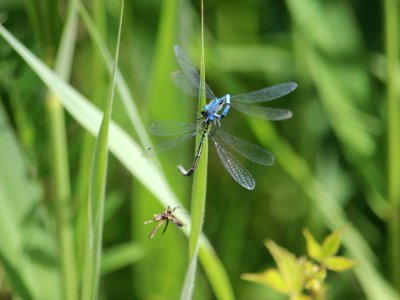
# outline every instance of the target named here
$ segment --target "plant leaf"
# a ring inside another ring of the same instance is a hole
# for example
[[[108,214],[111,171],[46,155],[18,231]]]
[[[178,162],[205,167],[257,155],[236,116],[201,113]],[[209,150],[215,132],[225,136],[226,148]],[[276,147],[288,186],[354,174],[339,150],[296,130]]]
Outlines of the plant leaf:
[[[268,286],[286,295],[290,295],[290,288],[282,277],[280,273],[277,269],[269,269],[264,272],[260,273],[245,273],[241,275],[241,279],[263,284]]]
[[[338,272],[345,271],[351,268],[352,268],[358,264],[357,261],[345,258],[346,257],[338,256],[333,256],[326,258],[323,262],[323,264],[327,269]]]
[[[322,246],[322,253],[323,259],[336,254],[338,251],[340,247],[341,243],[341,237],[342,231],[343,230],[339,229],[327,236],[324,240]]]
[[[300,262],[298,262],[294,254],[276,244],[273,240],[269,240],[264,244],[266,245],[277,264],[280,275],[287,285],[292,294],[299,294],[302,290],[304,279],[303,268]]]
[[[308,229],[304,229],[303,232],[303,234],[306,240],[307,246],[307,251],[309,256],[314,259],[320,262],[323,257],[323,250],[321,246],[315,239]]]

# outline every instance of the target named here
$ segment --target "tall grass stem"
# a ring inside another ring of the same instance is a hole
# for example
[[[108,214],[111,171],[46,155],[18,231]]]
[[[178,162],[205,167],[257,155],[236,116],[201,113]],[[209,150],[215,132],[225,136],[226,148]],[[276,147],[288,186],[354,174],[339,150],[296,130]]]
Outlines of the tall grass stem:
[[[60,255],[64,299],[71,300],[78,299],[78,288],[76,264],[75,248],[70,187],[68,149],[66,134],[64,110],[60,101],[52,92],[48,92],[46,99],[46,107],[49,119],[50,140],[52,151],[52,168],[55,190],[56,216]],[[76,33],[78,21],[76,7],[76,0],[70,3],[68,14],[55,63],[55,72],[67,81],[70,76],[70,74],[74,52]]]
[[[193,291],[196,271],[199,243],[204,220],[206,201],[207,179],[208,144],[207,138],[204,143],[202,155],[199,161],[196,172],[194,174],[191,198],[191,214],[192,218],[191,229],[189,239],[189,267],[186,274],[184,286],[181,297],[182,300],[191,299]],[[201,2],[201,53],[200,76],[200,89],[198,105],[198,111],[201,111],[206,102],[205,89],[205,66],[204,43],[204,5],[203,0]],[[195,150],[199,148],[201,137],[197,135]]]
[[[389,247],[391,262],[390,261],[392,280],[395,288],[400,292],[400,194],[400,106],[400,95],[398,86],[396,82],[399,76],[398,68],[399,66],[399,24],[398,20],[399,14],[399,2],[395,0],[386,0],[384,13],[387,69],[387,104],[388,128],[387,132],[388,148],[387,164],[388,174],[388,201],[392,208],[393,214],[389,220]]]

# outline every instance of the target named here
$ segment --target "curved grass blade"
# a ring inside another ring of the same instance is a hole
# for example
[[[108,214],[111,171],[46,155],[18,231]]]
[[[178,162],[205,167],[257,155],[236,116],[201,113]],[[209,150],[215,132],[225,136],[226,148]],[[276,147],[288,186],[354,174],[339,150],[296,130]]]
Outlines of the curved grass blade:
[[[255,187],[255,180],[247,169],[242,165],[240,163],[234,156],[223,148],[217,141],[213,140],[218,154],[223,164],[226,169],[236,182],[238,182],[240,185],[249,190],[253,190]]]
[[[216,131],[216,133],[211,137],[214,139],[222,140],[223,142],[237,153],[250,160],[258,164],[266,166],[271,166],[275,163],[275,159],[272,153],[262,147],[248,142],[237,137],[233,136],[226,132],[220,129]]]
[[[285,120],[291,118],[293,114],[292,113],[291,111],[284,109],[268,107],[265,107],[251,104],[241,103],[231,103],[231,106],[245,114],[254,117],[261,119],[268,120],[275,120],[273,121],[281,120]]]
[[[236,95],[231,97],[231,103],[258,103],[270,101],[284,96],[290,93],[296,89],[298,85],[294,82],[286,82],[288,83],[283,83],[264,88],[259,90],[244,94]]]

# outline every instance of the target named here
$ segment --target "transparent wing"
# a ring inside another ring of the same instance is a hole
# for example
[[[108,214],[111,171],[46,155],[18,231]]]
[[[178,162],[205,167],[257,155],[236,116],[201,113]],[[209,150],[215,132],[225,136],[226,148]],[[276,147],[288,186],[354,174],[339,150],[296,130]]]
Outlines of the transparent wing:
[[[198,71],[193,65],[181,47],[175,44],[174,48],[174,52],[178,62],[186,78],[186,81],[188,81],[198,90],[200,89],[200,76]],[[206,99],[212,99],[216,98],[207,83],[205,84],[206,94]],[[175,75],[179,81],[185,81],[182,77],[182,75]],[[189,84],[187,83],[180,83],[184,85],[182,86],[187,86]],[[187,91],[183,87],[179,85],[184,91]],[[175,84],[177,82],[174,80]],[[198,91],[197,95],[198,97]]]
[[[187,78],[185,74],[181,71],[175,71],[171,74],[171,78],[175,85],[179,88],[184,92],[189,95],[196,98],[199,96],[199,87],[197,84],[196,86],[191,83]],[[207,100],[208,99],[210,99],[208,94],[206,93]]]
[[[174,139],[170,140],[157,144],[152,147],[147,148],[142,154],[142,156],[147,157],[152,157],[163,153],[171,150],[175,148],[183,142],[197,134],[196,133],[196,131],[195,132],[189,133],[185,135],[178,137]]]
[[[286,82],[288,83],[283,83],[272,86],[245,94],[236,95],[231,97],[231,103],[259,103],[273,100],[281,97],[290,93],[297,88],[298,85],[294,82]]]
[[[248,142],[237,137],[231,135],[221,129],[216,132],[216,134],[212,137],[218,140],[220,139],[237,153],[250,160],[261,165],[267,166],[271,166],[275,163],[275,159],[272,153],[261,147],[257,145]]]
[[[255,188],[255,180],[252,176],[240,163],[233,155],[228,152],[214,139],[213,139],[217,152],[223,164],[226,169],[236,182],[237,182],[242,186],[247,189],[252,190]]]
[[[149,130],[151,134],[159,136],[177,136],[176,138],[157,144],[152,147],[148,147],[143,153],[142,156],[147,157],[152,157],[163,153],[171,150],[175,148],[183,142],[201,132],[202,128],[202,122],[200,121],[196,123],[189,123],[169,121],[159,121],[152,124]]]
[[[190,81],[188,79],[186,75],[181,71],[174,71],[171,75],[171,77],[175,85],[181,89],[184,92],[189,95],[193,97],[198,98],[199,94],[199,88],[200,90],[199,82],[195,85]],[[206,83],[206,99],[207,99],[211,100],[216,98],[215,97],[212,91]]]
[[[291,118],[293,114],[292,113],[291,111],[284,109],[267,107],[250,104],[240,103],[231,103],[231,106],[245,114],[254,117],[267,120],[285,120]]]
[[[172,136],[185,135],[191,133],[195,134],[198,129],[200,125],[201,124],[194,123],[190,123],[170,121],[159,121],[155,122],[150,126],[149,131],[152,135],[161,136]]]

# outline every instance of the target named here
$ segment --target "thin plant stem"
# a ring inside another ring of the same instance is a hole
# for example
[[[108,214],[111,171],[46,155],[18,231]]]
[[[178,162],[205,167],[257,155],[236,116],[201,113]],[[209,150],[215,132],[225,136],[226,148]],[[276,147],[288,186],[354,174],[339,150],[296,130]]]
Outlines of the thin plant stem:
[[[207,169],[208,147],[207,139],[204,140],[203,151],[198,163],[196,172],[194,174],[191,198],[191,211],[192,219],[189,238],[189,266],[185,276],[184,284],[181,295],[181,300],[191,299],[193,292],[196,272],[198,255],[200,240],[204,219],[206,200],[207,178]],[[200,78],[200,89],[198,105],[198,110],[201,111],[206,102],[205,91],[205,75],[204,52],[204,16],[203,1],[201,1],[201,55]],[[195,149],[199,148],[201,137],[197,135]]]
[[[50,137],[52,152],[52,169],[55,187],[55,205],[60,255],[61,268],[63,279],[63,287],[64,299],[71,300],[78,299],[78,286],[76,265],[75,244],[73,230],[73,221],[71,200],[71,196],[68,160],[68,151],[65,122],[64,110],[60,101],[54,94],[49,92],[46,98],[46,107],[49,119]],[[71,67],[71,62],[74,52],[75,39],[77,26],[77,14],[75,0],[70,3],[68,16],[63,34],[55,64],[55,70],[59,75],[67,80],[69,78]]]
[[[82,299],[97,299],[100,282],[100,277],[103,233],[106,181],[108,162],[109,129],[111,120],[113,103],[115,91],[116,77],[116,73],[118,62],[124,7],[124,0],[121,0],[121,7],[118,34],[116,46],[114,64],[108,98],[93,154],[89,191],[88,212],[87,240],[86,255],[84,263],[84,272],[82,294]]]
[[[392,267],[391,274],[393,284],[397,291],[400,291],[400,270],[398,266],[400,265],[400,178],[400,155],[400,103],[399,90],[396,85],[396,81],[398,77],[399,51],[399,24],[398,20],[399,8],[399,2],[396,0],[385,0],[385,30],[387,70],[387,86],[388,132],[387,138],[388,140],[388,155],[387,159],[388,179],[388,199],[393,214],[389,220],[389,234],[390,264]]]
[[[196,252],[199,243],[199,239],[202,229],[205,210],[206,190],[207,172],[208,144],[207,139],[204,143],[203,150],[197,169],[194,176],[192,191],[192,204],[191,208],[192,214],[192,221],[191,232],[189,242],[189,256],[190,260]],[[201,48],[200,87],[199,103],[198,108],[200,112],[205,103],[205,73],[204,50],[204,30],[203,1],[201,1]],[[200,136],[198,136],[196,140],[196,148],[197,150],[200,142]]]

